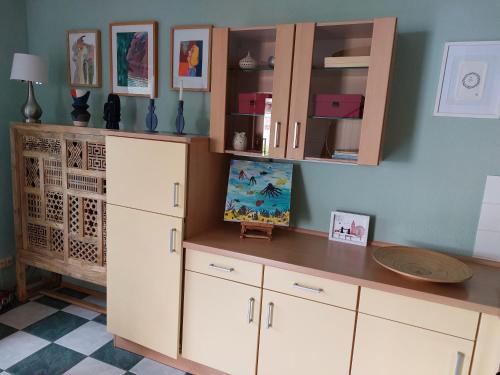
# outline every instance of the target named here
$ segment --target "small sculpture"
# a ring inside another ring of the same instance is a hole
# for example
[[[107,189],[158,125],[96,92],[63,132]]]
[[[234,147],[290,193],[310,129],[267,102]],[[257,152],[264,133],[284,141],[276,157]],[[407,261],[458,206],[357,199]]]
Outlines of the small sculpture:
[[[183,131],[185,126],[185,121],[183,113],[184,106],[183,95],[183,82],[181,79],[180,84],[178,107],[177,116],[175,121],[176,131],[178,135],[184,135]]]
[[[269,68],[270,68],[274,69],[275,61],[275,56],[270,56],[268,59],[268,64]]]
[[[236,151],[245,151],[247,148],[247,137],[245,132],[236,132],[234,133],[233,142],[233,149]]]
[[[106,122],[106,129],[119,129],[119,123],[121,119],[120,110],[121,112],[120,100],[119,96],[115,94],[108,94],[108,100],[104,106],[104,114],[103,118]]]
[[[239,67],[242,69],[254,69],[257,67],[257,63],[255,59],[250,55],[250,52],[248,52],[246,56],[239,61]]]
[[[146,117],[146,129],[150,132],[156,132],[156,128],[158,124],[158,119],[156,113],[155,115],[155,110],[156,108],[154,99],[150,99],[148,109],[149,111]]]
[[[87,110],[89,107],[87,104],[90,95],[90,91],[81,90],[77,89],[71,89],[71,95],[73,99],[72,107],[75,109],[71,113],[72,118],[74,126],[84,127],[88,126],[88,123],[90,119],[91,115]]]

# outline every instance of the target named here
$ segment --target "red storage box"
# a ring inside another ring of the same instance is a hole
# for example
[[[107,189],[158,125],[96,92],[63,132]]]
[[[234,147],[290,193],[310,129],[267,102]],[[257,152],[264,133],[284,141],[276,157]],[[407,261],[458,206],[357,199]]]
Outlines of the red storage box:
[[[318,94],[315,98],[315,110],[314,115],[318,117],[333,117],[356,118],[361,118],[362,116],[364,101],[364,95],[348,94]]]
[[[272,98],[272,93],[255,92],[257,93],[240,93],[238,96],[238,112],[242,114],[254,114],[263,115],[265,112],[265,102],[266,98]]]

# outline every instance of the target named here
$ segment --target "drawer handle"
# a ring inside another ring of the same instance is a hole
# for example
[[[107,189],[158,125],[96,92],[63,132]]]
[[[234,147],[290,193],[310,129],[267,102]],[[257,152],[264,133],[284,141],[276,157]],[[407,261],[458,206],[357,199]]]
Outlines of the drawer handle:
[[[232,267],[227,267],[219,266],[213,263],[212,263],[208,265],[210,266],[209,267],[219,271],[230,273],[234,271],[234,268]]]
[[[281,123],[277,121],[278,122],[275,122],[274,142],[274,148],[278,148],[279,146],[279,139],[281,127]]]
[[[179,191],[180,183],[176,182],[173,185],[173,207],[179,207],[178,196]]]
[[[271,328],[273,323],[273,319],[274,303],[270,302],[271,303],[268,303],[267,313],[267,317],[266,328],[269,329]]]
[[[318,293],[322,293],[324,290],[321,288],[317,288],[305,286],[300,284],[296,282],[292,286],[298,289],[310,292]]]
[[[248,305],[248,322],[249,324],[253,322],[254,318],[254,310],[255,300],[252,296],[249,300]]]
[[[170,231],[170,253],[175,253],[176,251],[175,247],[176,239],[176,235],[177,231],[176,228],[172,228]]]
[[[455,369],[454,374],[455,375],[461,375],[462,373],[463,366],[465,357],[465,354],[460,352],[457,352]]]
[[[293,148],[296,149],[299,147],[298,140],[299,136],[299,132],[300,122],[295,122],[294,125],[294,131],[293,144]]]

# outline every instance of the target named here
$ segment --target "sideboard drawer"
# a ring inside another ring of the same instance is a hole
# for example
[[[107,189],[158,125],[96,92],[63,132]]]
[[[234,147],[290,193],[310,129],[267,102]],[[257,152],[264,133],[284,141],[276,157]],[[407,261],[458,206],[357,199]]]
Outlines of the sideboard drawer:
[[[162,141],[145,140],[112,136],[106,136],[107,190],[107,202],[112,204],[181,218],[185,216],[187,149],[187,144]]]
[[[295,272],[266,266],[264,274],[264,288],[270,290],[279,292],[340,307],[355,310],[356,308],[358,293],[358,286]]]
[[[210,253],[187,249],[186,252],[186,258],[185,269],[213,276],[246,284],[260,287],[262,284],[262,273],[263,265],[254,263]]]
[[[368,314],[404,323],[471,340],[475,339],[479,318],[479,313],[446,305],[380,291],[366,288],[362,288],[360,296],[359,311]]]

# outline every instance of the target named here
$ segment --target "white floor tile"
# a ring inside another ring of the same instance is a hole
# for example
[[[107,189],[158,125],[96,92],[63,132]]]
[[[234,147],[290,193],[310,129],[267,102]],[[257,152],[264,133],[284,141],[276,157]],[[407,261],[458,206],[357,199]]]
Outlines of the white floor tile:
[[[50,342],[22,331],[18,331],[0,341],[0,368],[6,369],[29,356],[37,351],[50,344]]]
[[[86,355],[89,355],[107,343],[112,340],[112,335],[108,333],[104,325],[91,321],[90,321],[57,340],[55,343]]]
[[[90,296],[84,298],[85,301],[98,305],[104,307],[106,307],[106,300],[104,299],[99,298],[95,296],[90,295]]]
[[[184,375],[185,372],[162,364],[147,358],[144,358],[133,367],[130,372],[137,375]]]
[[[2,323],[18,329],[23,329],[32,324],[58,311],[58,310],[48,306],[35,302],[29,302],[27,303],[0,315],[0,323]]]
[[[91,320],[100,315],[100,313],[81,307],[74,305],[70,305],[66,307],[62,310],[62,311],[90,320]]]
[[[477,232],[474,251],[474,256],[485,258],[493,260],[500,260],[500,246],[499,248],[500,240],[500,232],[478,230]]]
[[[80,362],[75,366],[62,375],[123,375],[126,371],[120,369],[105,363],[89,357]]]

